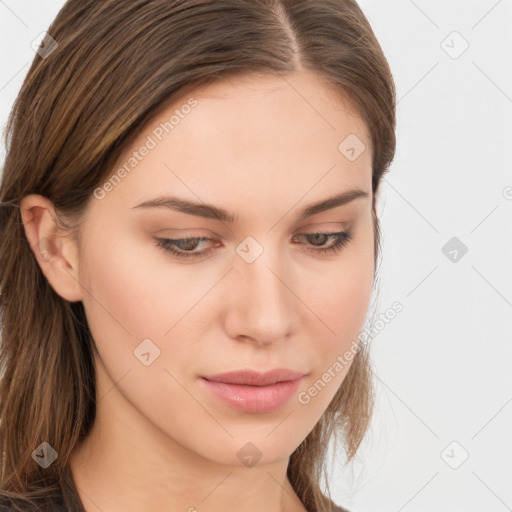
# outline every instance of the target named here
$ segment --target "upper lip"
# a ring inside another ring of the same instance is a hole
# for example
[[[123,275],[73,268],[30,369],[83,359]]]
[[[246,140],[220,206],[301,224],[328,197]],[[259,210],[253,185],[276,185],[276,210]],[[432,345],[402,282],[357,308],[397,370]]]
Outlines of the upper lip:
[[[242,370],[207,376],[202,377],[208,380],[222,383],[233,384],[251,385],[256,386],[264,386],[274,384],[279,382],[295,380],[304,376],[306,374],[282,368],[278,368],[263,373],[253,370]]]

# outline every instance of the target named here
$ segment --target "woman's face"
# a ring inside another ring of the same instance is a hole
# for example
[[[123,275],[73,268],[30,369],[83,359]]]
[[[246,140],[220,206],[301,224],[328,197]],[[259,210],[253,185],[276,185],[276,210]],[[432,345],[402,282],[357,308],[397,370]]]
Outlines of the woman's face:
[[[281,78],[254,77],[226,81],[196,90],[177,101],[151,121],[114,168],[113,177],[95,191],[85,215],[79,248],[79,280],[88,321],[100,358],[97,362],[99,393],[98,418],[108,422],[109,415],[123,415],[128,424],[159,432],[162,438],[210,461],[232,465],[263,464],[288,457],[314,427],[345,378],[364,322],[371,295],[374,272],[370,141],[363,121],[316,76],[305,72]],[[286,368],[304,376],[287,393],[284,385],[242,393],[234,387],[206,384],[204,376],[249,369],[259,372]],[[346,202],[308,210],[313,205],[356,189],[362,192]],[[115,382],[122,405],[102,409]],[[222,399],[212,388],[223,389],[229,398]],[[329,237],[317,233],[343,233]],[[158,239],[175,240],[160,245]],[[159,199],[161,206],[149,205]]]

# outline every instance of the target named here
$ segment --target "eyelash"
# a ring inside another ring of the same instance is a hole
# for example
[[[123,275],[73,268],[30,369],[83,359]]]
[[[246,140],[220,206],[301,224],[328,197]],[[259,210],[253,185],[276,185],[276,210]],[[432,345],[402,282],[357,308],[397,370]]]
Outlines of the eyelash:
[[[156,246],[171,254],[180,258],[193,258],[205,255],[213,248],[200,252],[194,252],[196,253],[179,251],[174,248],[175,243],[190,241],[208,241],[213,240],[207,237],[193,237],[178,239],[169,239],[157,237],[154,237]],[[305,236],[323,235],[335,240],[333,245],[326,247],[311,249],[312,252],[323,253],[335,253],[339,251],[349,243],[352,239],[352,232],[348,229],[347,231],[328,233],[317,232],[309,233],[300,233]]]

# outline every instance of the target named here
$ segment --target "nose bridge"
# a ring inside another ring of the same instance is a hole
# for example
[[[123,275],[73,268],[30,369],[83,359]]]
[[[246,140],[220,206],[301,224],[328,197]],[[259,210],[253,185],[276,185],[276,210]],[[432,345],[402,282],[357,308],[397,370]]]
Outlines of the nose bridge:
[[[230,292],[231,298],[228,314],[227,328],[233,337],[241,336],[250,337],[260,342],[270,342],[279,340],[289,334],[296,326],[295,298],[292,292],[287,288],[289,279],[284,255],[276,248],[270,248],[270,241],[264,246],[252,237],[247,237],[236,249],[236,254]]]

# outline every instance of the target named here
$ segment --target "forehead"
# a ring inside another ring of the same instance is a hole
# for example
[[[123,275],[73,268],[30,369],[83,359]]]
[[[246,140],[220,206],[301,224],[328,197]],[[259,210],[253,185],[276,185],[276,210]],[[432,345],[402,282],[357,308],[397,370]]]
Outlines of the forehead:
[[[303,72],[284,76],[251,75],[227,79],[194,89],[175,100],[148,123],[136,139],[118,161],[112,172],[123,166],[131,169],[109,195],[111,205],[121,201],[132,206],[157,194],[182,192],[182,197],[209,202],[220,202],[238,211],[237,202],[259,198],[260,205],[286,201],[283,192],[296,201],[310,189],[309,199],[323,197],[335,187],[337,192],[357,187],[369,189],[371,178],[371,144],[365,124],[343,93],[312,73]],[[352,161],[342,152],[345,140],[358,141],[360,155]],[[151,147],[140,156],[144,147]],[[130,156],[138,161],[129,163]]]
[[[362,138],[368,138],[369,133],[357,110],[348,97],[341,89],[333,86],[314,73],[307,71],[278,76],[253,73],[248,75],[227,78],[208,85],[197,87],[193,91],[181,96],[167,109],[168,113],[186,102],[188,98],[193,97],[200,103],[204,116],[201,121],[207,120],[213,123],[215,119],[226,128],[230,126],[230,120],[238,125],[239,129],[264,126],[269,134],[288,124],[288,131],[280,133],[283,138],[297,132],[293,127],[293,121],[311,121],[310,127],[302,126],[301,131],[308,137],[317,132],[335,131],[354,128]]]

